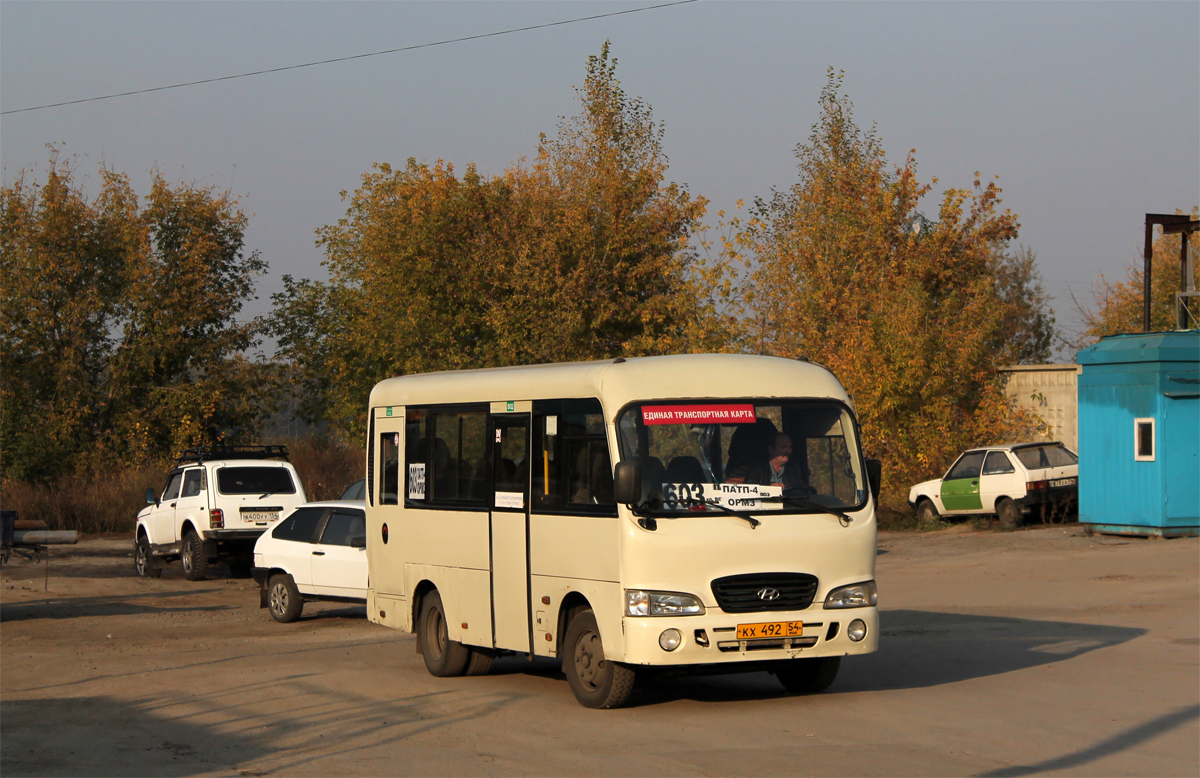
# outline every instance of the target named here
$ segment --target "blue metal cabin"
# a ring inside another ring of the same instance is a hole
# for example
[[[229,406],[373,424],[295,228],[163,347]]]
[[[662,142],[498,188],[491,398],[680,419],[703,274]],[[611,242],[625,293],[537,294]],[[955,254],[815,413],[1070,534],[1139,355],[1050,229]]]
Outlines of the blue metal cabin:
[[[1200,330],[1114,335],[1078,352],[1077,361],[1083,368],[1078,383],[1079,445],[1079,521],[1100,532],[1146,536],[1192,536],[1200,534]]]

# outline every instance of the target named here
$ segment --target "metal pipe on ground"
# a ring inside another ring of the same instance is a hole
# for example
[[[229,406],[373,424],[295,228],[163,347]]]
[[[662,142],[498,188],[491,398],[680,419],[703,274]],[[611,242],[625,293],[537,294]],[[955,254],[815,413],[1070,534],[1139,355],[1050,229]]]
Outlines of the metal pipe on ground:
[[[78,531],[66,531],[34,530],[14,530],[12,534],[12,544],[16,546],[59,545],[76,544],[78,540]]]

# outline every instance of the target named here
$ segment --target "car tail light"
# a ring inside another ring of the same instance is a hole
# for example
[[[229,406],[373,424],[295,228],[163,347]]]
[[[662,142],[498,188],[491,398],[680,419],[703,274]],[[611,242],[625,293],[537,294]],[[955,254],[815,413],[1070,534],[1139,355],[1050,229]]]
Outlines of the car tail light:
[[[222,509],[213,509],[210,513],[210,528],[219,529],[224,527],[224,518]]]
[[[1038,481],[1027,482],[1027,491],[1045,490],[1048,486],[1048,481],[1042,480]]]

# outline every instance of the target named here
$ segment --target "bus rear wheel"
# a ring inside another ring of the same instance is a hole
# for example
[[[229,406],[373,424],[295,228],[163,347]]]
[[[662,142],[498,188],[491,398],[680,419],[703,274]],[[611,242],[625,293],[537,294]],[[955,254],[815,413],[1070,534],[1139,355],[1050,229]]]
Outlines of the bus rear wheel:
[[[620,707],[627,703],[635,687],[636,673],[632,668],[606,659],[595,617],[591,610],[582,610],[571,621],[566,634],[565,643],[564,670],[570,687],[577,700],[585,707],[596,709],[607,709]]]
[[[454,677],[463,675],[471,656],[469,649],[457,641],[449,639],[445,611],[439,594],[435,589],[423,598],[419,629],[419,637],[424,661],[429,672],[436,677]]]

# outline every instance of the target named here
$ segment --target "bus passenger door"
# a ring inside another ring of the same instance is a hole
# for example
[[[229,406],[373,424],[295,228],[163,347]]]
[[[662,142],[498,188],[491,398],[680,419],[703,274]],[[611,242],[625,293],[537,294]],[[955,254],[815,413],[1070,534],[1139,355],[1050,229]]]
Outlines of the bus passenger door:
[[[492,446],[490,504],[490,540],[493,643],[496,648],[525,652],[531,651],[531,628],[528,553],[528,526],[530,470],[529,451],[530,414],[526,413],[509,413],[501,415],[492,415],[489,436]]]

